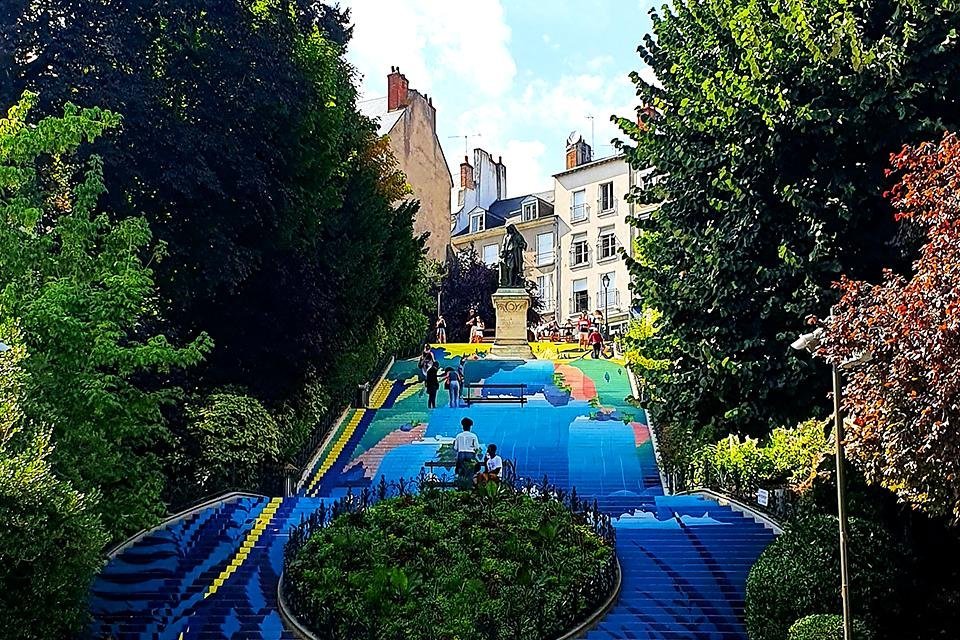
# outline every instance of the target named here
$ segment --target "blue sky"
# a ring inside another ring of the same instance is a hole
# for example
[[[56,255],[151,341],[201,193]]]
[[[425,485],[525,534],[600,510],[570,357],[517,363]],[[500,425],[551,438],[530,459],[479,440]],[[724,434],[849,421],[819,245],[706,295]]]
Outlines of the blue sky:
[[[470,149],[477,145],[497,156],[501,154],[507,167],[510,196],[553,188],[551,175],[563,169],[565,142],[570,131],[579,130],[590,142],[591,122],[586,116],[594,115],[595,158],[614,152],[609,142],[618,132],[609,119],[610,114],[631,115],[636,104],[635,90],[627,76],[632,69],[651,76],[635,49],[650,28],[649,8],[660,3],[647,0],[405,0],[352,0],[341,3],[351,8],[356,31],[347,56],[362,75],[362,94],[368,98],[386,96],[386,76],[391,66],[399,66],[414,88],[431,96],[438,111],[438,133],[457,182],[464,149],[464,140],[449,137],[480,133],[480,137],[470,139]]]

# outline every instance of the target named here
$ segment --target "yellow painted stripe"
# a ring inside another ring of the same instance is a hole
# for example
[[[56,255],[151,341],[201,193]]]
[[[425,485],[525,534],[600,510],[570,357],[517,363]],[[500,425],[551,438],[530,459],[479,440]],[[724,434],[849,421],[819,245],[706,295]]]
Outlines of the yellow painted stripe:
[[[204,594],[204,599],[214,594],[244,562],[260,537],[274,517],[283,499],[278,497],[271,499],[258,516],[244,540],[229,564],[212,582]]]
[[[397,402],[404,400],[417,393],[423,390],[424,386],[422,383],[417,382],[408,387],[402,392],[398,395]]]
[[[386,401],[393,386],[393,381],[382,379],[376,386],[371,394],[369,401],[369,406],[372,408],[381,408]]]
[[[311,479],[307,487],[307,495],[311,494],[324,475],[333,465],[337,460],[367,411],[364,409],[356,412],[351,418],[332,447],[328,452],[325,458],[319,466],[317,471]]]

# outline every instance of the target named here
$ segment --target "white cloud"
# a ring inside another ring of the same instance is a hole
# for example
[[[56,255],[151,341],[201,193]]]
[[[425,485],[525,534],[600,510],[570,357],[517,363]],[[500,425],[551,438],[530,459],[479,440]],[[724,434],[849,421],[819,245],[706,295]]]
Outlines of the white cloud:
[[[504,19],[503,8],[498,0],[477,0],[468,4],[454,3],[443,0],[393,0],[389,2],[372,2],[368,0],[349,0],[343,4],[350,8],[354,27],[353,39],[349,46],[349,56],[359,70],[366,73],[363,83],[363,92],[370,97],[385,95],[385,78],[391,66],[399,66],[415,88],[428,93],[445,78],[470,77],[471,85],[483,95],[497,97],[508,90],[516,73],[516,65],[508,47],[511,33]]]

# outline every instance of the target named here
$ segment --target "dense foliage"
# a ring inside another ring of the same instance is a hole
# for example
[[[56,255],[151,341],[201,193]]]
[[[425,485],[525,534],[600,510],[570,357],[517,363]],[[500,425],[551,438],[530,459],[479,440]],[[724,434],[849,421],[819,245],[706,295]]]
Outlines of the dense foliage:
[[[789,630],[788,640],[844,640],[843,627],[843,619],[841,615],[831,614],[815,614],[803,617],[793,624]],[[872,640],[873,635],[862,622],[854,619],[853,624],[854,640]]]
[[[893,158],[893,167],[900,179],[889,194],[898,216],[927,237],[909,279],[887,271],[880,285],[845,278],[837,285],[843,295],[827,325],[825,344],[820,353],[830,361],[841,362],[858,353],[870,352],[872,360],[845,374],[844,403],[856,418],[846,432],[846,452],[863,468],[868,478],[894,491],[905,500],[936,513],[960,518],[960,439],[954,426],[960,419],[960,201],[960,138],[950,133],[939,142],[907,147]]]
[[[713,444],[704,446],[693,456],[694,462],[690,470],[691,477],[686,480],[693,485],[717,488],[737,496],[753,496],[758,488],[788,487],[798,491],[810,486],[820,463],[828,450],[823,421],[809,419],[793,428],[776,428],[764,442],[748,436],[744,439],[731,435]]]
[[[205,399],[200,406],[190,407],[190,429],[199,447],[197,472],[200,476],[197,481],[204,491],[212,493],[216,489],[250,486],[260,475],[265,465],[278,462],[280,431],[276,421],[256,399],[245,396],[226,393],[215,393]]]
[[[488,265],[484,262],[476,249],[472,245],[462,250],[454,252],[449,256],[441,283],[440,296],[441,311],[447,323],[447,342],[470,342],[470,329],[466,324],[472,308],[489,329],[494,327],[496,318],[491,296],[498,288],[498,271],[496,267]]]
[[[808,515],[792,522],[784,533],[765,549],[748,574],[746,590],[745,620],[750,640],[787,640],[789,627],[801,617],[824,612],[838,613],[841,609],[838,529],[837,518],[822,515]],[[897,579],[901,574],[903,563],[900,550],[881,529],[872,523],[851,517],[849,546],[851,585],[855,585],[854,614],[877,632],[877,638],[895,640],[903,636],[885,635],[884,631],[898,628],[893,624],[902,609],[897,590]]]
[[[87,590],[94,572],[101,564],[100,551],[107,538],[95,508],[95,497],[78,492],[54,473],[50,463],[52,448],[48,425],[34,423],[25,415],[23,405],[31,381],[24,368],[27,353],[22,334],[10,319],[0,320],[0,339],[11,348],[0,354],[0,514],[0,614],[4,627],[0,635],[11,639],[62,638],[82,627],[86,613]]]
[[[631,197],[639,203],[663,203],[648,220],[640,221],[637,254],[629,259],[637,297],[663,314],[660,332],[647,343],[646,357],[671,361],[670,369],[646,372],[660,428],[677,430],[682,440],[699,436],[708,440],[731,431],[758,436],[776,424],[792,423],[808,416],[812,408],[797,397],[823,398],[828,377],[807,359],[788,356],[788,344],[806,313],[822,313],[835,299],[829,287],[841,270],[854,278],[875,277],[883,266],[903,268],[896,228],[881,195],[886,154],[904,144],[960,124],[954,98],[960,88],[959,15],[946,0],[820,0],[765,3],[752,0],[682,0],[653,15],[653,30],[639,50],[659,82],[652,84],[633,75],[641,100],[659,115],[639,124],[630,118],[618,121],[631,140],[622,146],[634,168],[656,167],[662,178],[643,182]]]
[[[416,292],[423,246],[411,232],[417,202],[393,205],[408,189],[374,123],[357,112],[354,71],[343,59],[350,33],[345,12],[308,0],[235,1],[175,0],[117,3],[53,0],[44,3],[16,2],[10,7],[0,57],[11,64],[0,87],[0,100],[12,100],[24,86],[40,93],[42,113],[54,112],[66,100],[110,109],[124,116],[123,126],[94,147],[104,161],[108,207],[119,214],[144,214],[170,255],[157,266],[163,313],[173,335],[190,338],[206,330],[216,344],[205,365],[191,372],[189,384],[208,390],[227,384],[239,385],[272,409],[292,400],[309,383],[319,383],[347,346],[360,341],[380,318],[388,327],[404,305],[420,311]],[[354,371],[354,383],[370,372]]]
[[[112,537],[130,533],[152,523],[165,510],[160,498],[164,483],[158,449],[168,435],[160,408],[175,398],[175,388],[163,381],[172,371],[196,364],[210,347],[205,335],[179,349],[151,330],[158,311],[152,270],[144,263],[161,250],[151,244],[151,234],[144,218],[113,219],[98,208],[104,188],[101,163],[95,156],[81,166],[72,157],[83,140],[92,140],[119,123],[116,115],[97,109],[81,109],[68,105],[62,118],[29,119],[35,96],[28,93],[0,124],[0,311],[0,319],[17,321],[31,357],[23,363],[28,375],[22,409],[29,419],[52,429],[56,446],[49,458],[58,474],[83,493],[100,492],[97,508]],[[154,381],[149,385],[142,384],[147,375]]]
[[[404,639],[515,640],[553,638],[563,634],[565,625],[585,617],[598,605],[585,599],[586,586],[607,571],[614,560],[613,550],[559,501],[536,499],[492,482],[479,490],[459,492],[437,490],[383,501],[364,511],[341,516],[329,526],[314,533],[285,570],[285,580],[299,605],[297,612],[302,622],[324,637],[339,639]]]

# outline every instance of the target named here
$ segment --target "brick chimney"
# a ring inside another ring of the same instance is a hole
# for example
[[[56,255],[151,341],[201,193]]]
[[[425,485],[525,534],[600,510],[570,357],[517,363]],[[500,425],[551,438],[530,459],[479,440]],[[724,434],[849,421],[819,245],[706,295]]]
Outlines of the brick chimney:
[[[566,169],[568,170],[592,161],[592,148],[583,139],[581,135],[575,131],[568,136],[566,154]]]
[[[409,102],[409,84],[407,78],[400,72],[399,67],[391,67],[391,72],[388,76],[388,111],[393,111],[408,106]]]
[[[461,186],[461,190],[470,190],[475,189],[476,186],[474,180],[474,171],[473,167],[469,162],[468,156],[465,156],[464,162],[460,164]]]

